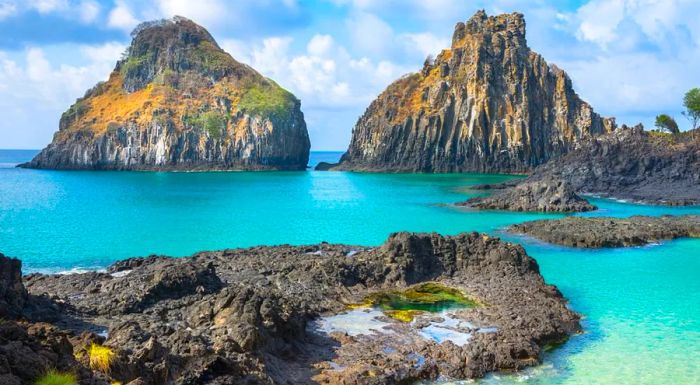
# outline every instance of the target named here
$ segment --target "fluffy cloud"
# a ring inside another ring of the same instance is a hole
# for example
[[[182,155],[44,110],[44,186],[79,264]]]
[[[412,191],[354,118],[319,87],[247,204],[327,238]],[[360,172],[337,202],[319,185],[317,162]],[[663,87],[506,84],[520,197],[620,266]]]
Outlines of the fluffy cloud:
[[[10,16],[15,14],[17,11],[17,7],[13,2],[5,1],[4,2],[0,2],[0,20],[2,20]]]
[[[78,53],[76,59],[84,63],[80,65],[53,65],[45,50],[36,47],[27,49],[19,55],[12,55],[0,51],[0,108],[3,112],[5,122],[12,124],[0,124],[0,136],[4,146],[12,148],[27,148],[27,143],[38,144],[45,144],[50,140],[52,132],[56,130],[60,114],[89,88],[101,80],[105,80],[125,47],[123,44],[113,42],[98,46],[71,46],[64,49]]]
[[[90,23],[96,20],[99,15],[100,9],[100,5],[96,1],[90,0],[85,0],[80,3],[79,8],[79,16],[81,21],[85,23]]]
[[[108,26],[115,28],[121,29],[127,31],[131,31],[139,22],[134,16],[130,7],[123,1],[117,0],[115,7],[109,13],[107,22]]]
[[[224,4],[217,0],[200,0],[196,1],[186,0],[158,0],[158,8],[163,17],[171,17],[176,15],[185,16],[205,25],[210,25],[219,23],[227,19],[227,10]]]

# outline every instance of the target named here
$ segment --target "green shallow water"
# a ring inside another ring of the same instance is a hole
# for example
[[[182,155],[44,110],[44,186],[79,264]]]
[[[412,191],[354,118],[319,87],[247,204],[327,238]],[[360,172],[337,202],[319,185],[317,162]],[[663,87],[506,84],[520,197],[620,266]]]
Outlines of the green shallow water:
[[[510,177],[495,175],[450,175],[362,174],[331,172],[199,173],[99,172],[65,172],[14,169],[9,166],[33,155],[0,151],[0,252],[23,259],[25,271],[56,271],[103,267],[118,259],[155,253],[181,256],[202,250],[280,243],[303,244],[324,241],[377,246],[393,231],[434,231],[450,235],[465,231],[481,231],[523,243],[529,254],[536,258],[547,281],[558,286],[576,311],[584,314],[584,334],[573,337],[567,344],[548,355],[544,365],[515,375],[495,375],[479,382],[490,384],[700,384],[700,240],[676,240],[653,246],[612,250],[577,250],[547,245],[502,234],[500,229],[509,224],[555,215],[479,212],[455,208],[450,204],[480,193],[466,188],[473,184],[502,181]],[[620,216],[700,213],[700,208],[656,207],[593,199],[602,210],[584,215]],[[314,153],[312,159],[332,160],[340,154]]]

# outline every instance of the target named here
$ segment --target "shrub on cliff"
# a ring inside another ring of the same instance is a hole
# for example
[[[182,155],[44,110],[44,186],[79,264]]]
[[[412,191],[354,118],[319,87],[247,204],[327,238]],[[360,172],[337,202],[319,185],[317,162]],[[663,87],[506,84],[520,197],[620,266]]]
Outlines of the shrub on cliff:
[[[690,121],[692,125],[691,129],[698,128],[698,122],[700,122],[700,88],[693,88],[685,94],[684,99],[684,107],[687,109],[683,113]]]
[[[673,118],[665,114],[661,114],[656,117],[655,126],[661,130],[665,130],[671,133],[676,134],[680,132],[680,131],[676,122]]]

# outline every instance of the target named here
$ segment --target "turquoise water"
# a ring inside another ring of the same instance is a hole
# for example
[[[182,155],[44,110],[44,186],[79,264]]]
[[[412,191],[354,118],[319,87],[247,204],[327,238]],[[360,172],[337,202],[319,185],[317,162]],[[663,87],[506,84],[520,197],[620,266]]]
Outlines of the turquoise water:
[[[480,193],[468,190],[468,185],[500,181],[510,177],[494,175],[444,175],[362,174],[331,172],[268,172],[162,173],[140,172],[64,172],[15,169],[9,166],[28,159],[34,152],[12,153],[0,150],[0,252],[23,259],[25,271],[55,271],[103,267],[117,259],[154,253],[183,256],[200,250],[282,243],[300,244],[324,241],[368,245],[380,244],[392,231],[434,231],[449,235],[465,231],[482,231],[523,243],[529,254],[536,258],[547,281],[558,286],[571,301],[571,307],[584,315],[585,334],[573,337],[566,345],[547,356],[545,365],[514,375],[495,375],[480,382],[488,384],[700,384],[700,240],[680,240],[639,248],[590,251],[551,246],[502,234],[501,229],[508,224],[555,215],[479,212],[455,208],[450,204]],[[602,210],[586,214],[616,216],[700,213],[699,207],[684,208],[656,207],[593,199]],[[339,153],[313,153],[312,162],[337,159]]]

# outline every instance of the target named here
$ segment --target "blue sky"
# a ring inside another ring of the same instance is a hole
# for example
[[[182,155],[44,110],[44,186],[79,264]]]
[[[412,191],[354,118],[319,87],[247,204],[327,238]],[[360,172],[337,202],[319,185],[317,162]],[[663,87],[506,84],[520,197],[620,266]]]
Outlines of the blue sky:
[[[577,92],[601,114],[616,117],[619,123],[652,125],[655,114],[664,112],[676,117],[683,129],[689,125],[680,114],[683,92],[700,84],[700,0],[578,0],[560,1],[530,0],[383,0],[153,0],[0,0],[0,148],[41,148],[50,142],[62,112],[96,82],[105,79],[130,41],[129,33],[138,22],[179,15],[188,17],[209,29],[221,46],[239,60],[248,63],[301,98],[314,150],[345,150],[353,126],[371,100],[392,81],[406,73],[419,70],[425,57],[448,47],[454,24],[468,19],[479,8],[490,14],[518,11],[526,15],[528,44],[548,61],[569,72]]]

